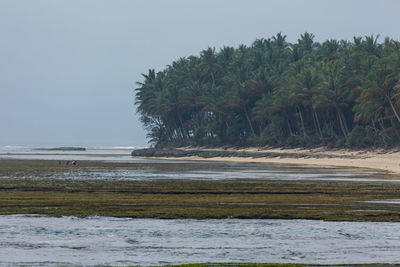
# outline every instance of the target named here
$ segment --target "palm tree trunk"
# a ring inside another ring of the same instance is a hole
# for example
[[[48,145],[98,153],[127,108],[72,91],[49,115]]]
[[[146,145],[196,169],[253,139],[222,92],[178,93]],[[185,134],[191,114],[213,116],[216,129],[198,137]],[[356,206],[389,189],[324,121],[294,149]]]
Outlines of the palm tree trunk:
[[[291,127],[290,122],[287,118],[287,124],[290,135],[293,136],[293,133]]]
[[[181,132],[183,139],[188,139],[187,137],[187,133],[183,124],[182,120],[181,115],[178,115],[178,116],[180,123],[181,127],[179,128],[181,128]]]
[[[173,135],[169,126],[164,127],[166,128],[167,134],[169,140],[172,141],[173,137]]]
[[[296,105],[300,119],[301,125],[302,130],[304,137],[308,137],[307,136],[305,129],[304,122],[303,118],[302,113],[299,106],[297,105]]]
[[[173,132],[171,130],[170,124],[169,124],[167,119],[163,120],[160,121],[163,121],[163,126],[164,124],[167,134],[167,135],[170,141],[174,140],[173,139]]]
[[[322,140],[323,136],[320,123],[318,115],[318,114],[315,110],[315,117],[317,122],[319,133]]]
[[[379,121],[379,123],[383,131],[385,128],[384,123],[382,118],[380,118]],[[385,137],[384,133],[382,136],[381,134],[382,138],[382,140],[386,146],[387,143]]]
[[[347,133],[343,123],[342,119],[340,115],[339,108],[337,111],[337,116],[339,121],[340,127],[345,138],[347,138]]]
[[[400,139],[400,134],[396,124],[396,122],[393,118],[392,116],[390,119],[392,126],[393,127],[396,134],[398,138],[399,141]]]
[[[378,133],[378,128],[377,130],[375,122],[372,118],[371,120],[371,124],[373,129],[375,133]]]
[[[322,134],[319,123],[317,114],[314,108],[312,108],[312,112],[314,125],[315,130],[317,131],[320,137],[321,140],[322,138]]]
[[[400,121],[400,117],[391,99],[389,95],[386,95],[386,97],[388,100],[390,104],[392,110],[398,121],[399,123]]]
[[[211,70],[212,85],[214,88],[215,86],[215,79],[214,74]]]
[[[255,132],[254,131],[253,126],[250,119],[246,108],[244,108],[245,114],[245,116],[248,122],[253,136],[255,136]]]
[[[288,112],[284,111],[286,112],[283,113],[286,120],[289,132],[290,135],[293,136],[292,128],[291,126],[289,117]]]
[[[386,130],[385,129],[384,123],[382,118],[379,119],[379,123],[380,125],[382,130]]]
[[[342,122],[344,126],[344,130],[345,129],[347,136],[349,132],[346,120],[343,113],[341,109],[339,109],[339,115],[341,118]]]

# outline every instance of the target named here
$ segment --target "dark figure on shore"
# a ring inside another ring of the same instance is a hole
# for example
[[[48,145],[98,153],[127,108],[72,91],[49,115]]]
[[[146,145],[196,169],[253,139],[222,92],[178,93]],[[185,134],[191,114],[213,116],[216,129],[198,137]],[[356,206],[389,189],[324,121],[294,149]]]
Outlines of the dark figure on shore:
[[[77,161],[74,160],[73,162],[72,160],[72,164],[75,165],[77,164]]]
[[[60,166],[62,162],[60,161],[58,161],[58,163]]]

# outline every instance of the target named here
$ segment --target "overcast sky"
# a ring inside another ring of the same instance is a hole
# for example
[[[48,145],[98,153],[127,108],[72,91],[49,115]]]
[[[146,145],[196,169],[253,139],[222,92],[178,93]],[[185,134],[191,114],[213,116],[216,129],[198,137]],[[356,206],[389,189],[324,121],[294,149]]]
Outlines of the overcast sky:
[[[134,99],[135,81],[141,81],[141,73],[146,73],[149,68],[160,70],[180,57],[198,54],[209,46],[219,48],[225,45],[237,47],[240,43],[250,45],[256,38],[268,38],[279,32],[285,34],[290,42],[296,41],[304,31],[315,33],[317,42],[329,39],[350,39],[354,36],[378,34],[400,40],[400,22],[399,18],[400,0],[278,0],[274,1],[262,0],[200,0],[196,1],[182,0],[145,0],[141,1],[127,0],[63,0],[0,0],[0,145],[59,146],[63,145],[118,146],[146,145],[145,133],[135,112]]]

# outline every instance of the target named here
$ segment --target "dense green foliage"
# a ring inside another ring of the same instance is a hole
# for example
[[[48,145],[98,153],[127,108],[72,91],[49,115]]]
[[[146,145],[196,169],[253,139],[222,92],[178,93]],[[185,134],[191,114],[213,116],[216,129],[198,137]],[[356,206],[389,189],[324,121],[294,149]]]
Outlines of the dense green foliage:
[[[212,48],[202,51],[199,56],[192,56],[179,59],[162,71],[149,70],[148,74],[143,74],[144,80],[136,90],[136,100],[137,110],[152,142],[158,145],[183,145],[294,146],[326,145],[340,147],[392,146],[398,144],[400,137],[400,42],[387,38],[381,44],[375,36],[355,37],[352,42],[331,40],[320,43],[314,41],[314,35],[305,32],[295,44],[288,43],[283,35],[279,34],[269,39],[257,39],[250,47],[242,45],[237,48],[225,47],[218,52]]]

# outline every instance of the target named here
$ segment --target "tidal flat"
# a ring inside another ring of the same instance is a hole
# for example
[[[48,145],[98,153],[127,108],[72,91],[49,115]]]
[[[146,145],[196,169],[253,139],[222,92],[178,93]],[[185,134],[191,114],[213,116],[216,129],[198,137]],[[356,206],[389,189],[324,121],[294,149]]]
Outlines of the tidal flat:
[[[230,218],[253,219],[308,219],[334,221],[377,221],[400,222],[400,205],[392,203],[380,203],[370,201],[400,199],[400,184],[395,177],[371,174],[361,182],[348,180],[277,180],[249,179],[198,180],[182,179],[140,180],[116,179],[77,179],[82,173],[96,175],[99,170],[112,172],[132,166],[141,170],[158,163],[135,163],[80,161],[77,166],[58,165],[58,161],[46,160],[0,160],[0,214],[6,215],[15,214],[39,214],[53,216],[104,216],[142,218],[181,219],[213,219]],[[160,164],[161,168],[169,168]],[[63,179],[55,178],[63,175]]]

